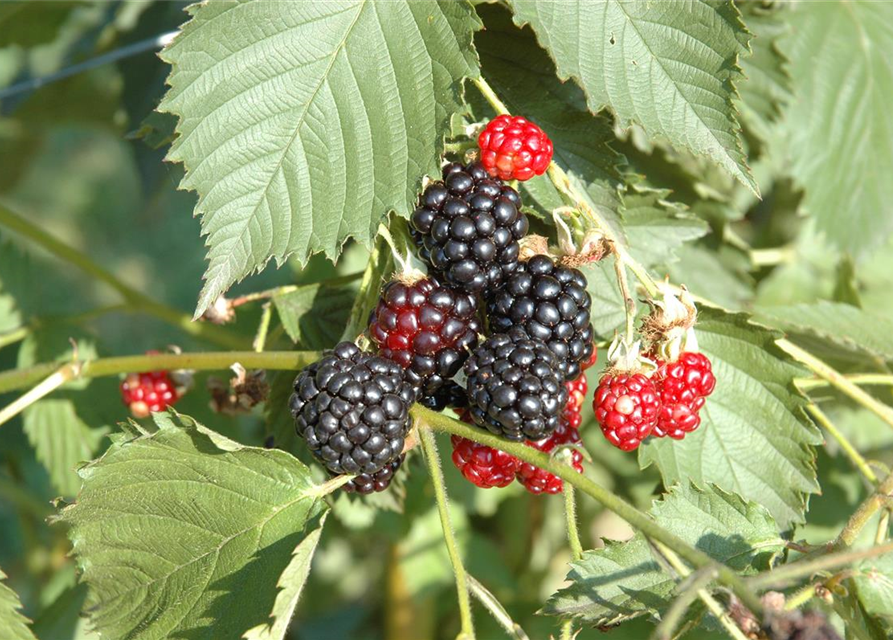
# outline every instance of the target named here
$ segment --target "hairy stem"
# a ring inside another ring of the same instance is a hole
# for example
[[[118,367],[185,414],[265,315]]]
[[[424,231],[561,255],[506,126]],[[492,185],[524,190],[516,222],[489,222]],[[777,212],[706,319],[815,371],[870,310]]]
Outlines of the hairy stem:
[[[635,332],[634,326],[636,313],[636,303],[632,296],[631,296],[624,262],[620,255],[614,252],[614,265],[618,283],[624,302],[626,322],[626,330],[625,337],[627,346],[631,346],[634,342]]]
[[[529,637],[520,625],[513,620],[509,614],[495,596],[470,574],[466,574],[471,594],[479,601],[514,640],[529,640]]]
[[[823,361],[786,339],[776,340],[776,345],[796,360],[806,366],[818,376],[822,378],[858,403],[877,415],[893,429],[893,408],[882,403],[856,385]]]
[[[876,491],[863,502],[852,515],[835,541],[835,547],[848,547],[853,544],[864,527],[879,509],[887,505],[893,493],[893,473],[891,471],[877,487]]]
[[[820,571],[830,570],[849,565],[857,561],[893,552],[893,542],[859,551],[847,551],[827,555],[811,560],[802,560],[776,568],[747,579],[748,585],[755,589],[781,588],[801,578],[811,576]]]
[[[95,262],[86,254],[62,242],[29,221],[0,205],[0,224],[20,234],[39,245],[59,259],[75,266],[93,278],[104,283],[119,293],[130,306],[176,327],[191,335],[228,348],[238,349],[246,346],[247,340],[237,334],[218,326],[202,322],[196,322],[187,314],[152,299],[121,281],[118,277]]]
[[[457,542],[451,521],[447,494],[439,457],[433,432],[429,429],[418,428],[419,439],[429,471],[434,489],[437,506],[447,549],[455,575],[460,613],[461,627],[460,640],[474,640],[474,634],[468,578],[460,556]]]
[[[319,352],[309,351],[272,351],[260,353],[252,351],[231,351],[170,354],[152,354],[103,358],[82,362],[78,377],[89,378],[150,371],[183,369],[198,370],[226,370],[238,362],[248,369],[297,370],[310,364],[319,358]],[[45,363],[26,368],[0,373],[0,394],[29,387],[39,382],[59,369],[59,363]]]
[[[615,494],[583,475],[578,474],[573,468],[547,455],[521,443],[510,442],[472,426],[417,405],[411,411],[415,418],[423,425],[432,429],[458,435],[506,452],[524,461],[546,470],[562,479],[565,483],[588,495],[618,515],[647,536],[664,544],[695,567],[716,566],[719,581],[728,587],[757,615],[763,610],[758,598],[745,584],[743,579],[730,568],[717,562],[705,553],[695,548],[662,527],[648,516]]]
[[[255,338],[252,345],[255,352],[263,352],[266,345],[267,338],[269,331],[270,323],[272,316],[272,306],[270,302],[268,302],[263,305],[261,318],[258,327]]]
[[[0,410],[0,427],[28,407],[68,382],[78,377],[82,365],[77,362],[64,365],[41,382],[10,404]]]
[[[823,427],[839,444],[844,452],[850,459],[856,467],[869,482],[873,486],[877,485],[878,479],[876,475],[867,462],[843,433],[841,433],[824,412],[816,404],[811,404],[807,406],[807,410],[821,427]]]
[[[576,511],[576,502],[574,489],[572,485],[568,484],[564,486],[564,497],[568,539],[572,554],[573,559],[577,561],[581,559],[583,554],[583,550],[579,534]]]
[[[698,599],[700,592],[704,590],[715,577],[714,573],[709,570],[700,570],[692,575],[690,580],[663,615],[660,622],[652,634],[651,640],[669,640],[674,637],[675,632],[687,611],[694,601]]]

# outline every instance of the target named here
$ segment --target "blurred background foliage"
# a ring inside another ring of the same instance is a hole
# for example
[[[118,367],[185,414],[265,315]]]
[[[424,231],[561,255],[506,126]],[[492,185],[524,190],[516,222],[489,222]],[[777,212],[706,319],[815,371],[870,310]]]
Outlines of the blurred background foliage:
[[[168,67],[148,50],[36,89],[20,91],[0,100],[0,201],[95,260],[135,288],[186,313],[193,310],[205,265],[199,221],[192,216],[196,194],[177,191],[182,167],[163,162],[170,123],[152,112],[162,96]],[[671,189],[670,198],[707,222],[711,233],[679,249],[679,261],[662,268],[672,279],[729,308],[759,311],[771,318],[776,307],[826,300],[854,303],[881,315],[892,312],[893,256],[889,245],[858,263],[830,248],[800,211],[801,195],[785,173],[784,130],[772,111],[784,97],[787,80],[782,63],[774,61],[779,77],[767,108],[764,93],[743,94],[745,132],[752,164],[765,196],[761,202],[713,166],[688,155],[637,141],[635,129],[613,145],[648,186]],[[365,502],[341,495],[322,542],[290,635],[296,640],[364,639],[417,640],[454,637],[458,629],[453,580],[427,475],[414,456],[400,488]],[[120,302],[114,292],[69,269],[15,235],[0,230],[0,333],[28,326],[28,339],[0,349],[0,369],[65,357],[71,336],[100,355],[136,353],[175,345],[186,350],[209,346],[150,316],[117,312],[89,318],[90,311]],[[85,593],[77,582],[64,530],[46,523],[52,498],[71,497],[77,482],[70,467],[50,475],[29,441],[40,436],[41,416],[27,415],[0,429],[0,562],[41,640],[85,640],[93,637],[77,619]],[[451,464],[444,464],[457,528],[472,573],[481,576],[533,639],[555,631],[555,620],[533,614],[563,581],[568,561],[561,498],[532,497],[515,484],[505,491],[484,492],[464,482]],[[185,1],[85,1],[77,2],[0,2],[0,88],[13,86],[176,29],[183,22]],[[818,463],[824,494],[811,500],[810,523],[797,534],[818,543],[837,531],[866,493],[856,473],[831,449],[820,451]],[[92,381],[89,403],[77,402],[75,392],[55,396],[62,405],[44,408],[79,434],[74,441],[88,443],[83,460],[105,445],[105,434],[127,416],[112,379]],[[247,444],[261,445],[269,433],[290,429],[289,418],[274,408],[235,418],[210,412],[206,375],[198,375],[194,390],[176,407],[218,431]],[[598,481],[645,510],[660,487],[655,469],[639,470],[637,460],[610,447],[590,446]],[[310,283],[363,270],[369,254],[353,245],[335,267],[317,256],[305,270],[294,264],[270,269],[238,285],[230,295],[287,284]],[[832,416],[868,458],[893,461],[893,436],[877,419],[840,401]],[[599,546],[601,537],[622,539],[632,534],[626,524],[591,501],[580,502],[585,549]],[[855,356],[804,331],[800,338],[843,372],[861,370],[870,356]],[[582,630],[578,638],[641,639],[652,627],[641,618],[614,630]],[[260,305],[245,305],[234,328],[250,340],[260,313]],[[503,637],[491,618],[478,615],[479,638]],[[290,375],[272,375],[274,394],[287,395]],[[275,324],[272,336],[278,349],[294,345]],[[592,423],[582,434],[594,446],[602,436]],[[784,19],[775,19],[765,28],[784,30]],[[320,348],[309,331],[304,348]]]

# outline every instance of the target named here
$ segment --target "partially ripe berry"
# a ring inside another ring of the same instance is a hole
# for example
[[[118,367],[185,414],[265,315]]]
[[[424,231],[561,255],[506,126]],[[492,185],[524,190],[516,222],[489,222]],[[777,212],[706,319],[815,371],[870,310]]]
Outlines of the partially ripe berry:
[[[128,406],[132,415],[136,418],[146,418],[153,412],[161,411],[177,402],[181,397],[167,370],[141,373],[132,373],[127,375],[120,385],[123,403]]]
[[[631,451],[637,448],[646,437],[650,435],[656,423],[660,408],[660,401],[654,383],[642,373],[613,373],[609,372],[602,377],[595,393],[593,408],[604,435],[613,445],[624,451]]]
[[[659,437],[668,436],[675,439],[681,439],[700,425],[700,417],[699,412],[705,402],[705,398],[713,392],[716,382],[709,359],[704,354],[697,352],[683,352],[675,362],[667,363],[658,360],[658,369],[654,376],[655,385],[662,404],[653,434]]]
[[[546,493],[555,494],[562,492],[563,488],[563,481],[552,473],[528,463],[521,463],[517,476],[518,481],[531,493],[536,494]],[[540,451],[551,454],[556,448],[566,445],[579,445],[581,441],[579,433],[575,428],[563,423],[556,430],[551,436],[539,441],[528,441],[527,445]],[[579,473],[583,474],[583,454],[578,450],[574,448],[571,452],[571,466]]]
[[[582,423],[582,409],[588,388],[587,378],[584,372],[575,380],[566,382],[565,385],[568,391],[568,400],[564,411],[563,418],[564,422],[574,429],[578,429]]]
[[[407,379],[418,388],[424,396],[431,395],[458,372],[468,357],[469,351],[476,346],[479,327],[476,298],[470,293],[443,286],[433,279],[423,279],[411,284],[391,280],[383,289],[378,305],[371,314],[368,333],[378,347],[380,355],[396,362],[406,370]]]
[[[522,117],[503,114],[490,121],[479,135],[478,144],[481,150],[481,162],[491,175],[506,180],[513,179],[523,181],[545,173],[552,159],[553,149],[551,141],[541,128]]]

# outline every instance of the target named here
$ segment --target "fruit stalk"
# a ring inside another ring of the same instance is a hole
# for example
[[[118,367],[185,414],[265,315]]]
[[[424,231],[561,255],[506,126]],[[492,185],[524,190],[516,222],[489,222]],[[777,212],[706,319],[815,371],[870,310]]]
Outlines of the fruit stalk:
[[[578,474],[574,469],[522,443],[510,442],[474,427],[416,405],[411,412],[420,426],[461,436],[504,451],[524,461],[546,470],[559,477],[566,483],[588,495],[625,520],[633,527],[652,539],[660,541],[673,550],[682,558],[697,568],[712,566],[717,567],[718,580],[732,590],[751,611],[758,615],[763,609],[758,598],[745,584],[742,578],[731,569],[717,562],[705,553],[691,546],[662,527],[648,516],[615,494],[583,475]],[[425,429],[420,427],[420,432],[424,433]]]

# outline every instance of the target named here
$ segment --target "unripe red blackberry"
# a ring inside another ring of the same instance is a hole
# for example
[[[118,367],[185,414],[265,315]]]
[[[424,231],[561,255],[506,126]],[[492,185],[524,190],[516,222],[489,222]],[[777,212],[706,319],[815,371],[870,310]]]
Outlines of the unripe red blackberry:
[[[418,206],[411,218],[413,236],[419,246],[420,255],[440,282],[474,293],[480,293],[487,289],[493,289],[501,284],[505,276],[517,267],[520,249],[518,241],[528,232],[528,220],[519,208],[521,203],[519,194],[497,178],[491,178],[480,163],[472,163],[466,166],[454,163],[444,167],[442,180],[430,184],[421,195]]]
[[[536,175],[542,175],[547,170],[553,156],[553,145],[541,128],[522,117],[503,114],[490,121],[479,135],[478,144],[481,151],[481,161],[490,174],[505,180],[515,179],[521,181],[527,180]]]
[[[396,363],[380,356],[364,353],[354,343],[342,342],[332,350],[324,352],[320,360],[304,369],[296,378],[290,404],[298,435],[306,441],[313,455],[334,474],[376,474],[401,456],[405,439],[410,427],[409,408],[416,398],[416,390],[405,378],[403,369]]]
[[[588,388],[587,379],[584,371],[576,380],[566,382],[565,385],[568,391],[568,400],[563,415],[564,422],[574,429],[578,429],[582,423],[582,410]]]
[[[460,371],[469,354],[469,350],[477,345],[479,326],[477,315],[477,302],[474,295],[441,285],[435,279],[422,279],[410,285],[396,280],[385,285],[376,309],[371,313],[368,332],[381,355],[396,362],[406,370],[407,379],[417,387],[423,396],[429,396]]]
[[[514,326],[521,327],[533,338],[543,342],[558,355],[561,371],[566,379],[573,380],[581,373],[581,365],[589,360],[593,353],[591,317],[591,297],[587,291],[587,280],[580,270],[558,265],[547,255],[536,255],[521,263],[516,270],[508,276],[503,286],[489,298],[487,309],[490,332],[501,333]]]
[[[646,437],[651,434],[657,421],[660,405],[660,401],[652,380],[641,373],[629,372],[607,372],[601,379],[595,394],[593,405],[596,417],[606,438],[615,446],[624,451],[631,451],[637,448]]]
[[[705,402],[705,398],[713,392],[716,382],[709,359],[701,352],[683,352],[675,362],[669,363],[657,360],[658,368],[653,378],[661,403],[661,408],[653,434],[659,437],[668,436],[675,439],[681,439],[700,425],[700,417],[699,412]]]
[[[560,373],[557,356],[542,342],[531,338],[518,326],[505,333],[495,334],[476,349],[465,364],[470,414],[476,424],[514,441],[529,439],[538,440],[551,435],[557,428],[567,400],[567,391]]]
[[[128,406],[132,415],[136,418],[146,418],[153,412],[161,411],[177,402],[181,397],[168,371],[152,371],[154,372],[134,373],[128,374],[120,385],[120,389],[123,403]]]
[[[543,469],[528,463],[522,462],[518,471],[516,479],[530,492],[536,494],[546,493],[555,494],[563,492],[563,481],[557,476]],[[566,445],[579,445],[581,441],[579,432],[568,424],[562,423],[551,436],[539,441],[528,441],[527,445],[545,453],[552,453],[556,448]],[[579,473],[583,474],[583,454],[575,448],[571,453],[570,465]]]
[[[451,441],[453,448],[452,461],[466,479],[481,488],[507,487],[514,480],[515,476],[521,465],[520,460],[503,451],[487,446],[459,436],[453,435]]]

